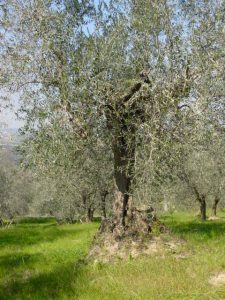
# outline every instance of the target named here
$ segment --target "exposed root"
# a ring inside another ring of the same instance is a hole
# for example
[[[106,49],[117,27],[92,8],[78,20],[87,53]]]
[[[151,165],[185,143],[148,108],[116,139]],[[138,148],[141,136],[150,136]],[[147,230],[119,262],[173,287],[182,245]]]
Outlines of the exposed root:
[[[126,219],[126,225],[124,226],[118,222],[118,218],[109,218],[103,219],[101,225],[99,229],[98,235],[105,233],[110,234],[116,239],[121,239],[125,237],[138,236],[150,236],[156,228],[160,232],[166,232],[166,226],[160,222],[157,218],[154,209],[150,208],[146,210],[138,210],[137,208],[133,208],[128,211]]]

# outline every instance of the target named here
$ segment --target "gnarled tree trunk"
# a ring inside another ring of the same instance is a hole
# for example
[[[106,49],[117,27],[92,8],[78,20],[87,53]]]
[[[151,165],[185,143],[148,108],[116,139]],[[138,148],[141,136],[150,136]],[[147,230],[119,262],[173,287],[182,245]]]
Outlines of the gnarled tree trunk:
[[[116,136],[113,146],[115,169],[115,180],[117,188],[115,195],[115,198],[113,210],[113,217],[103,219],[99,232],[100,234],[104,233],[112,235],[116,240],[127,236],[131,237],[147,235],[152,232],[152,224],[155,223],[161,232],[165,230],[165,226],[157,220],[154,209],[151,207],[145,210],[140,210],[131,206],[132,192],[132,185],[134,178],[135,145],[135,134],[129,135],[129,142],[120,135]],[[130,128],[127,133],[127,135],[130,134]]]
[[[145,87],[152,84],[149,78],[149,70],[143,70],[140,75],[141,80],[133,85],[127,94],[120,97],[114,96],[108,99],[105,112],[107,120],[107,125],[113,135],[113,141],[112,148],[114,155],[114,160],[115,180],[117,189],[114,206],[113,222],[115,227],[121,227],[124,231],[128,227],[133,228],[134,220],[144,220],[147,224],[151,218],[143,217],[144,213],[140,213],[140,211],[136,210],[135,215],[142,214],[142,217],[138,218],[128,218],[128,208],[130,213],[132,209],[129,205],[129,201],[132,195],[132,186],[134,179],[134,168],[136,144],[136,136],[139,124],[145,121],[146,114],[144,108],[144,101],[149,99],[150,95],[147,91],[146,94],[141,92],[143,87]],[[189,67],[187,67],[186,74],[186,79],[182,78],[182,80],[173,86],[170,92],[171,96],[172,97],[180,100],[181,96],[185,96],[189,93],[190,89],[187,78],[189,77]],[[134,211],[130,214],[134,216]]]
[[[125,226],[125,221],[127,214],[129,199],[131,195],[131,187],[134,174],[133,172],[135,156],[135,136],[132,136],[128,144],[125,138],[119,136],[115,140],[113,147],[114,158],[115,176],[115,180],[117,188],[114,206],[114,215],[117,220],[118,224]]]
[[[135,149],[136,151],[136,133],[138,128],[138,124],[137,120],[143,121],[144,117],[143,106],[140,106],[140,102],[136,99],[143,100],[141,95],[134,99],[132,97],[141,90],[143,84],[149,84],[150,82],[147,75],[141,75],[141,82],[135,83],[128,93],[120,98],[113,100],[112,104],[108,105],[108,109],[106,112],[108,127],[113,135],[113,139],[112,148],[114,156],[114,175],[116,187],[115,199],[113,209],[113,219],[107,224],[107,219],[102,225],[102,230],[108,226],[112,232],[117,232],[121,237],[125,232],[134,230],[134,222],[142,221],[149,224],[149,218],[144,217],[145,213],[140,213],[138,210],[134,212],[129,203],[132,196],[132,186],[134,179]],[[131,218],[127,215],[135,215],[141,214],[143,216],[139,218],[133,217]],[[112,226],[109,224],[112,220]]]

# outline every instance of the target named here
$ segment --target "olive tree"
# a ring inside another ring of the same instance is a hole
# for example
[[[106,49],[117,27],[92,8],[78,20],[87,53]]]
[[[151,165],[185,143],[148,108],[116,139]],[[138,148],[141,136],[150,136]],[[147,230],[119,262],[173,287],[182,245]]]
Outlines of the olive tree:
[[[160,129],[159,120],[163,119],[172,110],[177,110],[181,101],[189,95],[192,77],[190,73],[191,63],[182,34],[184,29],[175,4],[164,0],[156,2],[140,1],[126,1],[102,3],[93,11],[91,16],[94,29],[92,33],[88,32],[88,28],[84,26],[85,22],[84,14],[91,9],[89,3],[85,3],[71,10],[71,2],[41,1],[37,3],[25,1],[21,9],[18,1],[9,2],[8,14],[12,18],[16,12],[16,16],[11,23],[8,17],[10,35],[14,38],[7,42],[12,43],[9,57],[12,70],[20,71],[20,77],[12,76],[9,68],[5,72],[9,72],[14,88],[23,90],[25,105],[21,108],[26,114],[28,122],[27,128],[31,130],[36,126],[40,127],[50,123],[54,131],[54,121],[58,120],[73,130],[74,138],[77,142],[85,143],[87,147],[98,139],[108,146],[108,152],[112,151],[114,156],[114,174],[117,190],[115,210],[114,215],[118,224],[125,225],[129,199],[133,193],[133,187],[135,172],[137,143],[141,142],[145,136],[150,137],[152,147]]]
[[[160,170],[161,156],[166,162],[165,150],[177,139],[177,133],[184,135],[177,128],[182,122],[187,107],[194,102],[195,115],[202,113],[209,104],[213,106],[210,98],[215,95],[215,91],[208,88],[211,78],[216,76],[215,82],[221,82],[221,71],[214,70],[214,63],[222,44],[214,52],[215,43],[214,35],[207,35],[208,29],[217,17],[221,4],[211,0],[209,8],[215,4],[212,14],[204,3],[194,5],[192,1],[186,3],[166,0],[154,1],[143,0],[101,1],[96,5],[88,1],[25,1],[11,0],[4,5],[5,19],[4,27],[9,33],[4,35],[6,47],[2,53],[8,63],[3,72],[5,85],[23,93],[23,103],[20,110],[27,121],[25,131],[32,133],[43,130],[44,136],[53,135],[58,124],[73,137],[67,145],[80,151],[94,149],[93,145],[102,145],[109,158],[113,153],[114,176],[116,188],[114,211],[114,225],[125,227],[132,198],[135,194],[137,183],[140,190],[149,167],[151,183],[157,176],[160,181],[165,177]],[[187,132],[195,148],[198,141],[202,144],[202,125],[205,121],[195,127],[188,125]],[[208,63],[208,53],[198,41],[205,37],[214,41],[214,45],[210,49],[210,63]],[[220,17],[215,35],[219,35],[222,29]],[[43,155],[49,152],[48,146],[41,149]],[[57,161],[65,162],[61,151]],[[224,56],[220,55],[218,62],[222,62]],[[168,144],[167,132],[171,133]],[[209,22],[204,20],[212,15]],[[65,147],[66,154],[71,152]],[[43,169],[47,165],[42,161]],[[222,97],[216,95],[220,102]],[[193,12],[197,18],[193,20]],[[161,151],[163,155],[157,155]]]

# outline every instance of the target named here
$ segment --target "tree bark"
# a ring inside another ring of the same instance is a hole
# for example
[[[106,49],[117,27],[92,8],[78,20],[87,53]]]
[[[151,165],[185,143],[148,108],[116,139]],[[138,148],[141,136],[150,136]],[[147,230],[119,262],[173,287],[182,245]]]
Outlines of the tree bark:
[[[93,220],[94,214],[94,210],[91,206],[87,208],[87,211],[86,222],[92,222]]]
[[[112,148],[114,156],[114,176],[117,189],[114,205],[114,221],[119,225],[125,226],[125,220],[127,213],[128,205],[131,192],[131,186],[134,174],[133,169],[135,158],[135,145],[137,125],[135,120],[143,118],[143,113],[139,106],[139,101],[135,100],[131,101],[133,96],[141,90],[142,84],[150,81],[146,76],[142,75],[141,80],[133,85],[127,94],[117,99],[112,98],[107,105],[106,114],[108,128],[113,134],[113,139]]]
[[[215,197],[214,202],[212,208],[212,216],[216,217],[217,215],[217,207],[220,200],[219,197]]]
[[[201,219],[202,221],[206,221],[206,204],[205,197],[203,194],[200,200],[200,207]]]
[[[200,203],[200,216],[202,221],[205,221],[207,219],[206,212],[206,196],[204,194],[200,194],[197,188],[195,187],[197,186],[193,186],[193,189],[195,193],[197,201]]]
[[[126,138],[119,136],[117,137],[113,146],[114,160],[115,179],[117,188],[116,197],[114,205],[114,211],[115,217],[120,225],[125,226],[125,219],[127,215],[128,205],[131,194],[131,185],[133,180],[134,172],[135,150],[135,135],[130,137],[129,144],[126,140]]]
[[[108,195],[108,191],[105,190],[101,192],[101,203],[102,217],[105,218],[107,217],[106,210],[106,196]]]
[[[91,204],[89,200],[88,202],[90,195],[85,191],[83,191],[82,194],[82,198],[83,206],[86,212],[86,219],[85,217],[86,222],[91,222],[93,221],[94,209],[92,205],[92,202]]]

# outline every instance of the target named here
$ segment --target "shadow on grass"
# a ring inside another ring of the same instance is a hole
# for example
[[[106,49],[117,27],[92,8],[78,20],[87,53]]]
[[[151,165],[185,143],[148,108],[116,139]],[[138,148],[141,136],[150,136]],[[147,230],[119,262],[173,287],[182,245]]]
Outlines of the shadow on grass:
[[[76,299],[74,294],[77,290],[78,282],[76,278],[85,264],[83,258],[86,253],[89,241],[89,237],[94,233],[97,224],[70,225],[61,226],[49,224],[42,224],[38,227],[29,223],[28,225],[17,225],[5,230],[0,230],[0,299],[36,299],[40,300],[61,299]],[[77,241],[71,248],[58,250],[57,245],[48,252],[48,245],[45,253],[39,252],[38,244],[46,242],[51,243],[59,239],[62,246],[65,238]],[[30,253],[29,246],[35,245],[35,253]],[[67,250],[69,256],[67,258]]]
[[[212,221],[208,221],[202,222],[198,220],[195,219],[186,221],[182,221],[180,222],[174,221],[173,217],[168,216],[164,216],[163,219],[168,227],[171,231],[172,232],[179,235],[189,235],[189,236],[193,234],[195,237],[199,235],[199,237],[214,238],[218,238],[225,235],[225,224],[224,220]]]
[[[4,230],[0,230],[0,249],[3,247],[14,246],[12,245],[24,247],[30,245],[34,245],[39,243],[48,242],[52,242],[58,239],[62,238],[73,237],[82,234],[82,232],[87,232],[87,228],[74,226],[75,227],[67,229],[59,226],[55,224],[48,224],[40,226],[34,226],[30,223],[29,226],[15,226],[9,229]]]
[[[39,224],[44,224],[48,223],[57,224],[57,222],[55,218],[53,217],[27,217],[25,218],[20,219],[16,222],[19,224],[36,224],[41,225]]]
[[[76,263],[72,263],[55,268],[52,272],[46,272],[37,274],[33,273],[28,270],[24,270],[21,272],[16,274],[12,274],[11,276],[4,285],[0,285],[0,299],[4,300],[19,299],[60,299],[77,299],[75,294],[77,290],[76,287],[77,280],[76,279],[80,271],[85,265],[84,261],[80,260]]]
[[[24,266],[32,265],[34,262],[38,262],[38,260],[42,259],[42,257],[41,253],[37,253],[33,254],[27,253],[26,252],[18,253],[14,252],[16,253],[0,256],[0,269],[3,269],[10,270],[17,267]]]

